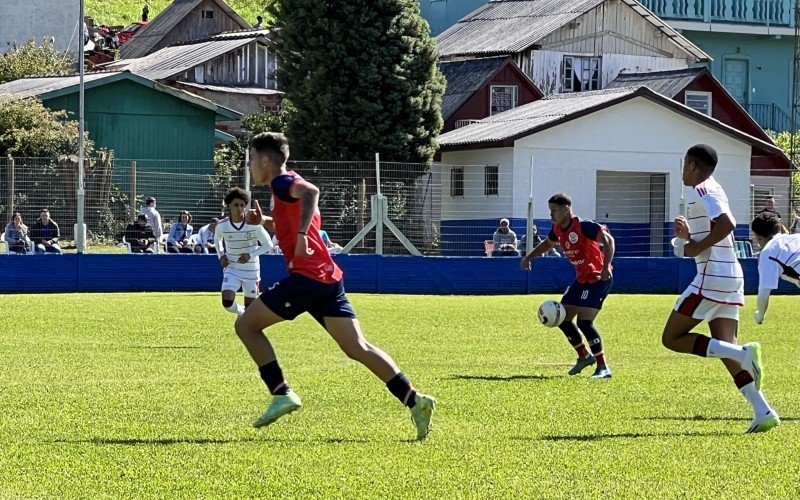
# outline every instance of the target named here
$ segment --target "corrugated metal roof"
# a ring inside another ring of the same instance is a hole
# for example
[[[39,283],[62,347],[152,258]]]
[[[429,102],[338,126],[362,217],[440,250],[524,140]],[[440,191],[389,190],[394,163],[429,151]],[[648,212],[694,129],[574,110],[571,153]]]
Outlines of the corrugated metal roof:
[[[24,78],[9,82],[0,85],[0,95],[7,94],[11,95],[14,99],[20,99],[39,96],[65,89],[72,86],[77,86],[79,83],[79,76],[58,76],[51,77]],[[94,82],[116,76],[123,73],[115,70],[114,72],[105,72],[86,74],[84,78],[85,85]]]
[[[278,90],[268,89],[250,86],[244,87],[221,85],[212,85],[184,82],[176,82],[179,86],[202,90],[247,95],[258,95],[262,96],[273,95],[283,95],[284,93]]]
[[[255,41],[266,44],[265,30],[254,32],[235,32],[237,36],[218,35],[208,39],[190,43],[185,43],[163,48],[147,56],[135,59],[124,59],[107,64],[103,69],[114,70],[127,70],[153,80],[162,80],[182,73],[215,58]]]
[[[608,0],[492,0],[487,4],[482,6],[436,37],[441,57],[472,55],[516,54],[529,48],[548,35]],[[708,61],[710,57],[640,4],[634,0],[622,0],[669,38],[672,42],[693,56],[699,61]]]
[[[578,113],[623,97],[629,96],[636,92],[637,88],[624,88],[607,90],[565,94],[554,94],[542,99],[484,119],[479,122],[445,133],[439,137],[439,145],[444,146],[488,143],[506,140],[533,130],[546,124],[560,120],[570,115]]]
[[[442,99],[442,113],[445,120],[449,118],[489,79],[497,72],[508,58],[504,57],[476,59],[440,63],[440,69],[447,81],[446,91]]]
[[[132,37],[130,41],[121,47],[120,54],[122,58],[138,58],[147,55],[158,43],[168,33],[195,8],[204,0],[174,0],[169,6]],[[250,28],[250,25],[223,0],[212,0],[225,12],[231,16],[243,29]]]
[[[619,88],[635,86],[645,86],[658,93],[666,96],[672,98],[684,89],[690,84],[706,70],[703,68],[690,68],[677,70],[640,73],[619,74],[616,79],[609,83],[606,88]]]

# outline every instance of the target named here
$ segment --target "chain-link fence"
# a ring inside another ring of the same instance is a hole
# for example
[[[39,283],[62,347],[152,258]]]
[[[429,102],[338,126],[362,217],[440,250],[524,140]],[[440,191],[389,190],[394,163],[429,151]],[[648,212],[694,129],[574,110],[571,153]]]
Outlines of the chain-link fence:
[[[414,254],[452,256],[514,255],[510,244],[521,254],[548,234],[551,227],[547,198],[559,190],[572,195],[575,214],[607,225],[616,239],[618,256],[671,256],[672,219],[685,211],[691,190],[683,186],[678,172],[660,173],[597,170],[579,179],[560,179],[556,173],[522,172],[505,165],[462,165],[362,162],[291,161],[288,167],[319,187],[323,226],[333,241],[347,247],[350,253]],[[86,220],[91,252],[108,251],[119,239],[124,228],[139,213],[147,197],[155,197],[165,226],[178,219],[181,210],[191,211],[196,230],[224,212],[223,197],[230,186],[245,186],[245,165],[228,165],[199,161],[128,160],[102,157],[86,159]],[[64,246],[69,249],[77,219],[77,162],[76,158],[0,158],[0,219],[6,225],[17,211],[29,227],[38,217],[41,209],[46,207],[60,227]],[[764,209],[776,211],[789,231],[800,233],[798,184],[790,172],[759,170],[755,176],[720,169],[716,176],[725,189],[737,224],[736,238],[757,248],[747,227],[754,214]],[[253,196],[269,214],[270,194],[267,186],[252,186]],[[502,219],[507,219],[516,238],[494,238]]]

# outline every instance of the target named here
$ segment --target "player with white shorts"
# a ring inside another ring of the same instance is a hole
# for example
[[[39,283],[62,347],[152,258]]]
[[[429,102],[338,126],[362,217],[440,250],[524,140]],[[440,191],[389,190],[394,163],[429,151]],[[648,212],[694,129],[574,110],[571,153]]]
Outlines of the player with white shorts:
[[[742,270],[733,248],[733,233],[736,223],[729,206],[727,197],[722,187],[712,176],[718,160],[715,149],[703,144],[691,147],[685,155],[682,179],[684,185],[692,188],[688,203],[688,215],[676,217],[674,225],[676,255],[695,258],[698,274],[678,300],[664,328],[662,339],[663,345],[674,352],[721,358],[741,393],[753,408],[754,418],[747,432],[766,432],[781,423],[777,414],[767,402],[761,389],[763,372],[760,343],[752,342],[741,346],[737,345],[739,309],[744,303],[744,283]],[[708,322],[711,338],[691,331],[703,321]]]
[[[271,239],[263,226],[247,224],[244,215],[249,199],[247,192],[240,188],[235,187],[230,189],[225,198],[225,203],[229,210],[230,217],[218,223],[215,230],[215,247],[223,269],[222,294],[222,304],[226,310],[241,315],[249,304],[259,296],[260,270],[259,256],[270,251],[272,247]],[[236,293],[241,289],[245,297],[245,306],[235,303]]]

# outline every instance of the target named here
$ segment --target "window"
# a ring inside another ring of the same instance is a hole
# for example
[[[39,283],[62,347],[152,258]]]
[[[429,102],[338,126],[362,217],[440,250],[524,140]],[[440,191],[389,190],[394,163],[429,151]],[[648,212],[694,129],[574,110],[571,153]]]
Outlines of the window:
[[[517,105],[518,86],[497,86],[493,85],[490,89],[490,115],[492,115],[515,108]]]
[[[475,123],[479,122],[481,120],[475,119],[463,119],[461,120],[457,120],[455,123],[455,127],[456,129]]]
[[[212,19],[214,16],[214,11],[212,10],[203,10],[201,13],[201,17],[205,19]]]
[[[751,185],[751,199],[752,203],[751,210],[751,215],[753,216],[766,206],[767,199],[774,196],[775,188],[770,186],[759,186]]]
[[[712,112],[712,94],[708,92],[687,91],[685,94],[685,105],[699,112],[711,116]]]
[[[485,186],[484,193],[486,196],[497,195],[499,194],[499,166],[496,165],[492,166],[485,166]]]
[[[451,197],[464,197],[464,172],[463,168],[452,168],[450,174],[450,179],[451,183],[450,188],[450,193]]]
[[[563,67],[562,84],[563,92],[577,92],[593,90],[600,90],[601,82],[601,58],[597,57],[588,57],[564,56]]]

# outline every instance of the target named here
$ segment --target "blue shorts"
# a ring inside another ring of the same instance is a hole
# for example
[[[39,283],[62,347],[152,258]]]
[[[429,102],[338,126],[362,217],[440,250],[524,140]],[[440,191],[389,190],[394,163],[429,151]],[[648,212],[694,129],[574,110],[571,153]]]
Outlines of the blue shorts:
[[[598,281],[594,284],[588,283],[581,283],[577,281],[567,288],[561,300],[561,304],[589,308],[600,310],[604,301],[611,289],[613,283],[613,279],[606,281]]]
[[[355,313],[345,293],[342,281],[330,284],[311,279],[300,274],[292,273],[286,278],[272,285],[260,295],[261,301],[272,311],[285,320],[292,320],[304,312],[309,312],[315,320],[325,327],[323,317],[332,317],[355,318]]]

